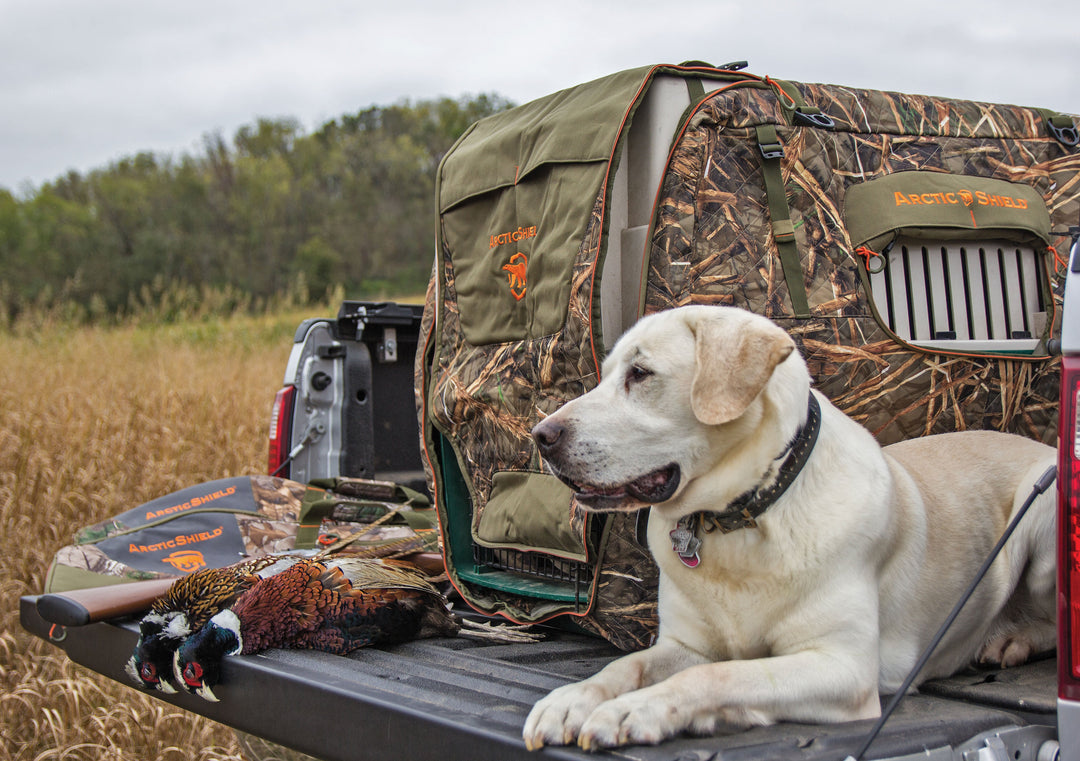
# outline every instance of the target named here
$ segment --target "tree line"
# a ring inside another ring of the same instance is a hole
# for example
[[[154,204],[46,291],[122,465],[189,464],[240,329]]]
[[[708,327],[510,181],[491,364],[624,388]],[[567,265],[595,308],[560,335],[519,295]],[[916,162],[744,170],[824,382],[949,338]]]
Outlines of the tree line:
[[[303,284],[314,298],[339,285],[350,298],[422,292],[430,272],[435,231],[434,178],[441,157],[472,122],[513,105],[499,95],[487,94],[372,107],[329,121],[309,135],[294,118],[262,119],[240,128],[229,142],[219,133],[205,135],[199,152],[178,157],[141,152],[84,174],[73,171],[19,198],[0,187],[0,304],[10,321],[26,308],[66,302],[81,305],[89,316],[124,314],[137,294],[167,284],[231,292],[239,298],[264,300]]]

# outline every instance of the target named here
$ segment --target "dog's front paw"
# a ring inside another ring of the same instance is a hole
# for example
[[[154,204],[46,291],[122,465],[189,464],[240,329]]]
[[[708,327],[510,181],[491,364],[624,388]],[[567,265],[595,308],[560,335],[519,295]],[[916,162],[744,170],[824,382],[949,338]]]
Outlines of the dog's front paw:
[[[585,720],[578,733],[578,744],[585,750],[590,751],[624,745],[651,745],[656,744],[688,728],[688,719],[677,705],[666,700],[654,690],[640,690],[617,697],[602,704]]]
[[[567,684],[555,690],[536,703],[526,719],[523,731],[523,738],[528,750],[536,750],[548,745],[565,745],[574,743],[584,722],[610,695],[602,686],[586,682]]]

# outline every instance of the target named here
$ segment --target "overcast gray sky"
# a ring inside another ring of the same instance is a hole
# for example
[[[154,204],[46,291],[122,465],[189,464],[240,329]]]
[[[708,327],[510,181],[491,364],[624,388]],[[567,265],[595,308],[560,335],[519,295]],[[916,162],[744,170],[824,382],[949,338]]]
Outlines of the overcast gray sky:
[[[262,0],[0,0],[0,186],[22,194],[73,169],[83,172],[139,152],[199,153],[203,135],[219,131],[227,138],[259,117],[296,117],[308,131],[342,114],[397,101],[496,92],[518,103],[625,68],[693,59],[718,63],[748,59],[752,73],[790,79],[1040,106],[1080,113],[1080,4],[1071,0],[834,0],[756,0],[668,3],[633,0],[544,0],[522,4],[511,0],[305,0],[291,3]]]

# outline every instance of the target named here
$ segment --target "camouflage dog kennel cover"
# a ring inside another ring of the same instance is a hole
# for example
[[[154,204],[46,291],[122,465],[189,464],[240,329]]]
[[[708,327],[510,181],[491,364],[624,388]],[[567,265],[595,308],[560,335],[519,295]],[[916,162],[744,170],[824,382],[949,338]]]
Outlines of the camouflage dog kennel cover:
[[[775,80],[727,70],[687,65],[637,69],[592,82],[479,121],[446,156],[438,175],[439,239],[417,361],[418,410],[427,467],[450,577],[471,605],[528,622],[566,613],[624,649],[646,646],[655,629],[655,568],[641,539],[641,515],[582,516],[567,488],[543,470],[529,431],[543,416],[596,385],[602,354],[599,295],[610,231],[608,192],[638,105],[657,75],[684,78],[693,97],[678,123],[652,211],[639,306],[646,313],[694,303],[736,305],[765,315],[786,326],[804,352],[818,388],[886,444],[909,437],[965,428],[999,428],[1052,442],[1056,432],[1057,364],[1048,351],[1059,296],[1056,273],[1080,213],[1080,163],[1074,119],[1042,110]],[[982,319],[964,304],[999,281],[1024,282],[1013,316]],[[952,285],[932,281],[952,272]]]

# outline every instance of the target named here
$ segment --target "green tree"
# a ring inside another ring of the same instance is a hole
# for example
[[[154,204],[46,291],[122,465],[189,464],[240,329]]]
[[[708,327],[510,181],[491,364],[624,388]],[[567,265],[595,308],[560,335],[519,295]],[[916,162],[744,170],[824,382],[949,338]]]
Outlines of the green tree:
[[[321,297],[330,286],[342,285],[350,297],[376,296],[386,289],[422,291],[428,275],[436,221],[433,200],[436,167],[451,145],[473,121],[512,105],[496,94],[372,106],[327,122],[308,136],[295,118],[259,119],[238,129],[230,142],[218,132],[204,135],[201,152],[175,157],[140,152],[85,174],[70,172],[21,199],[0,189],[0,302],[10,315],[26,305],[72,298],[91,314],[112,313],[167,293],[168,284],[233,291],[258,301],[286,289],[302,273],[313,296]]]

